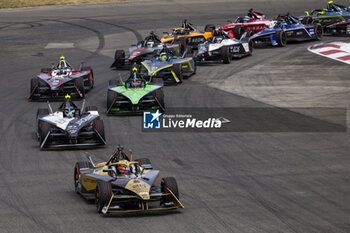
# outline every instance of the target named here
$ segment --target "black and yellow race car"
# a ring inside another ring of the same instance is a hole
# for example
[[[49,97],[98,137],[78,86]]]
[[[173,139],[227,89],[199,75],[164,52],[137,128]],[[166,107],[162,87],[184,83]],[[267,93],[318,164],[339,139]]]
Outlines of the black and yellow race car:
[[[193,49],[197,48],[198,44],[202,43],[213,36],[213,33],[215,29],[215,26],[210,24],[206,25],[204,29],[204,32],[199,31],[194,25],[184,20],[181,26],[181,27],[172,29],[172,33],[164,33],[163,37],[161,38],[161,42],[164,43],[179,43],[180,45],[180,49],[182,48],[184,52],[184,47],[188,47],[189,46]]]
[[[89,161],[77,162],[74,169],[74,182],[76,192],[80,194],[87,199],[94,199],[97,207],[97,211],[102,214],[112,213],[153,211],[170,210],[184,207],[179,200],[179,192],[176,180],[172,177],[163,177],[159,183],[159,170],[153,170],[150,160],[146,158],[133,160],[130,149],[126,155],[122,146],[118,146],[108,161],[95,164],[89,156]]]

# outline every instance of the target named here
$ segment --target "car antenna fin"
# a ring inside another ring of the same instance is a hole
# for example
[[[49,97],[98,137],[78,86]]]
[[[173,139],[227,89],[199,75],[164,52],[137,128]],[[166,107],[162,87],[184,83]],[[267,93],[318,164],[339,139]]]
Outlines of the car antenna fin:
[[[93,155],[89,152],[84,152],[86,155],[90,163],[92,164],[93,168],[95,168],[95,165],[93,161],[91,155]]]
[[[80,64],[79,69],[77,70],[81,71],[81,69],[82,69],[84,65],[84,61],[83,60]]]
[[[47,102],[50,112],[50,114],[53,114],[53,111],[51,106],[48,100]]]

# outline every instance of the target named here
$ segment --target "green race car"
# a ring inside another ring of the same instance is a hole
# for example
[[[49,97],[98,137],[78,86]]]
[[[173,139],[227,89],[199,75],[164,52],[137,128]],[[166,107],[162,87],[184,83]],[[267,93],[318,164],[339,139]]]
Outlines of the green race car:
[[[157,110],[164,111],[165,109],[163,88],[163,84],[162,80],[158,79],[153,79],[151,83],[147,81],[134,69],[130,76],[127,80],[123,82],[120,80],[110,80],[107,96],[107,114],[126,114],[141,113],[144,111],[153,110]]]
[[[192,56],[187,56],[186,58],[187,50],[182,57],[178,57],[171,51],[165,46],[162,51],[159,51],[159,54],[155,55],[152,59],[141,62],[140,73],[149,80],[151,81],[154,79],[162,79],[164,85],[169,84],[175,84],[183,82],[184,77],[190,77],[196,73],[196,63]]]

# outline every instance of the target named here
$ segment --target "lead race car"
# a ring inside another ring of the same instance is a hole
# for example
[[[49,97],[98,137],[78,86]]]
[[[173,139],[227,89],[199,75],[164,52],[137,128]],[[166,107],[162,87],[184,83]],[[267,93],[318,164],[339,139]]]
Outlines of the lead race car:
[[[160,179],[159,170],[154,170],[149,159],[147,158],[133,160],[131,150],[126,154],[121,146],[118,146],[107,162],[103,162],[95,164],[89,156],[89,161],[76,162],[74,170],[74,183],[75,191],[86,199],[95,199],[95,201],[98,213],[104,214],[111,213],[135,212],[150,211],[162,211],[181,208],[185,208],[179,200],[179,190],[175,178],[171,177],[167,177]]]
[[[157,51],[163,49],[164,44],[161,41],[157,35],[152,32],[143,40],[136,45],[132,45],[129,49],[129,54],[127,57],[124,50],[116,50],[115,55],[114,61],[110,68],[114,67],[117,69],[130,69],[133,65],[138,64],[144,60],[151,59]],[[176,54],[179,55],[180,51],[178,44],[167,44],[166,46]]]
[[[41,149],[52,148],[85,147],[106,145],[103,121],[99,119],[99,114],[96,107],[86,107],[84,111],[85,99],[81,109],[76,106],[67,93],[66,99],[60,106],[56,112],[53,112],[50,104],[48,102],[48,108],[38,108],[36,117],[37,125],[37,134]]]
[[[266,29],[251,36],[250,39],[253,40],[255,45],[262,45],[269,44],[274,46],[278,46],[282,47],[287,45],[287,41],[294,41],[317,40],[321,40],[323,36],[323,30],[321,25],[317,23],[315,24],[311,24],[305,25],[299,22],[298,19],[288,14],[282,16],[278,16],[275,26],[271,29]]]
[[[306,15],[300,16],[297,18],[303,23],[312,22],[316,22],[321,24],[323,28],[325,33],[335,34],[350,35],[350,8],[339,4],[334,3],[333,1],[329,1],[326,9],[313,9],[311,12],[305,11]]]
[[[224,63],[230,63],[231,59],[235,57],[241,57],[245,56],[252,55],[253,48],[253,44],[248,35],[251,33],[248,31],[244,32],[240,40],[235,39],[231,39],[227,32],[223,31],[220,27],[214,34],[214,36],[203,43],[198,45],[198,53],[196,54],[196,58],[198,62],[205,61],[221,61]]]
[[[189,77],[196,73],[196,65],[195,58],[189,53],[188,53],[188,49],[186,49],[182,57],[177,56],[170,50],[164,45],[163,50],[162,50],[150,60],[141,61],[140,74],[151,82],[155,79],[159,80],[159,79],[163,80],[164,85],[169,84],[175,84],[183,82],[184,77]],[[190,57],[186,57],[188,54],[191,55]]]
[[[248,30],[249,30],[254,33],[260,32],[261,31],[267,28],[273,28],[274,24],[275,24],[275,20],[272,20],[266,19],[265,15],[256,11],[252,9],[250,9],[247,15],[242,17],[237,17],[234,23],[231,21],[227,21],[231,23],[223,26],[222,27],[223,30],[229,33],[230,37],[233,38],[240,39],[244,32]]]
[[[128,79],[124,82],[118,79],[110,80],[107,96],[107,114],[123,114],[142,113],[143,111],[160,109],[163,112],[165,109],[164,99],[163,86],[162,80],[153,79],[151,82],[146,81],[138,72],[137,68],[134,68],[131,74]]]
[[[63,98],[66,94],[70,94],[73,97],[84,98],[86,91],[92,89],[94,85],[94,78],[93,71],[91,67],[84,67],[82,62],[80,68],[76,70],[66,61],[64,56],[62,56],[56,65],[53,65],[52,68],[42,68],[40,74],[35,78],[31,78],[30,93],[28,99],[33,100],[48,99]]]

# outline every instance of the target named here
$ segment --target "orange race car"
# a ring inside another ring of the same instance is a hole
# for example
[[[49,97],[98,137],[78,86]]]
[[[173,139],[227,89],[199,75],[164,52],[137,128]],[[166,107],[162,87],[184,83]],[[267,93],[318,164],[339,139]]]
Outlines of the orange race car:
[[[204,31],[205,32],[201,32],[192,24],[187,22],[187,20],[184,20],[180,28],[173,28],[171,34],[167,33],[164,33],[164,35],[161,39],[161,42],[166,43],[178,43],[183,46],[191,46],[192,49],[197,49],[198,45],[198,44],[202,43],[213,36],[213,31],[215,30],[215,26],[210,24],[206,25]]]

